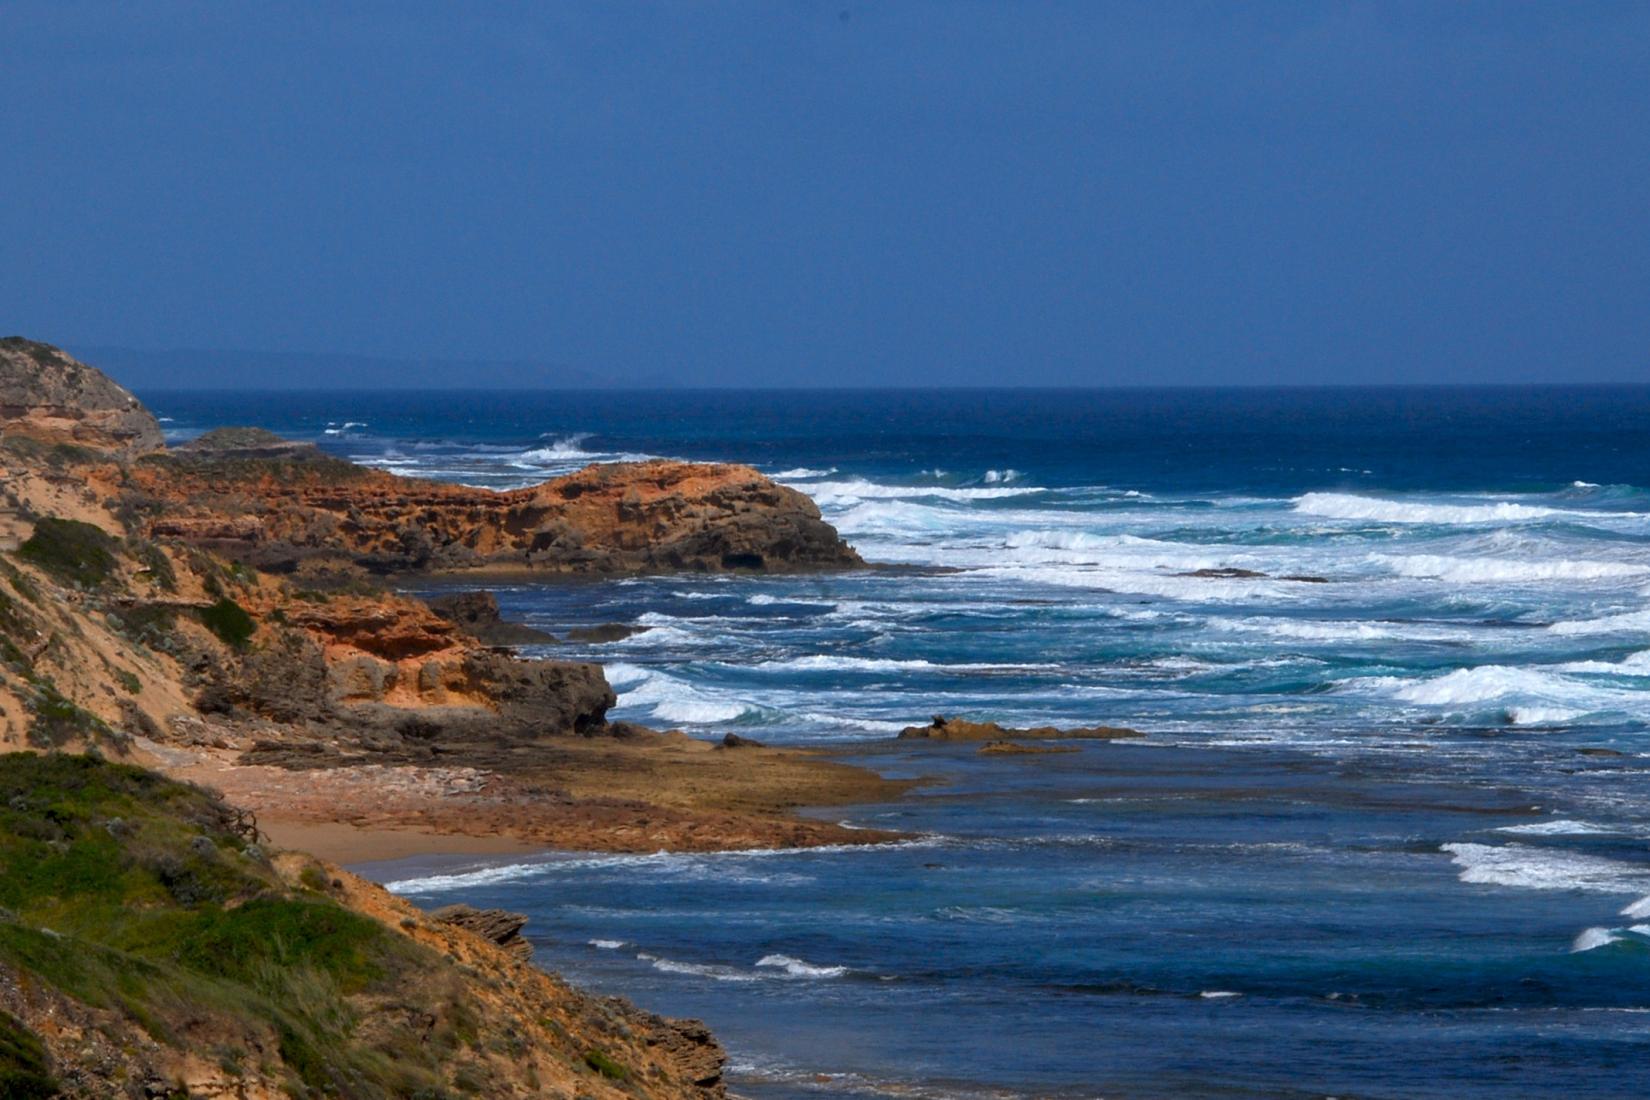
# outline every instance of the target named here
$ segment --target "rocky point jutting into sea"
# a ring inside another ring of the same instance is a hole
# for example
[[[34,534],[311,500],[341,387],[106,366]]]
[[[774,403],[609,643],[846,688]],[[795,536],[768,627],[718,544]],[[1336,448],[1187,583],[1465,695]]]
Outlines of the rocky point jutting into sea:
[[[831,570],[863,564],[806,497],[742,466],[649,462],[595,468],[507,494],[412,480],[353,465],[257,430],[223,430],[170,451],[152,414],[113,381],[51,346],[11,337],[0,342],[0,740],[5,757],[6,807],[0,807],[0,1042],[28,1054],[10,1095],[121,1095],[412,1095],[419,1087],[515,1095],[719,1096],[721,1053],[704,1029],[577,993],[471,930],[519,929],[509,919],[421,913],[328,863],[270,847],[269,836],[313,839],[334,855],[438,848],[451,835],[471,842],[642,851],[873,843],[890,835],[791,816],[792,807],[884,799],[905,788],[862,770],[733,738],[718,744],[606,720],[616,696],[596,664],[523,659],[497,646],[497,604],[474,596],[436,608],[381,586],[382,574],[532,570],[551,574]]]

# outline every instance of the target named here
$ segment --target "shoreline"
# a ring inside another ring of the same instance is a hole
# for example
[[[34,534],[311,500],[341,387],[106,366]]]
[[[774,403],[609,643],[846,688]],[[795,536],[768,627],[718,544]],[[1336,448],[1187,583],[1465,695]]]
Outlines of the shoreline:
[[[140,741],[140,753],[171,774],[212,788],[252,812],[273,843],[349,864],[419,854],[513,854],[549,850],[620,853],[702,852],[874,844],[909,839],[899,831],[848,827],[818,815],[835,807],[891,803],[919,784],[919,780],[886,778],[873,769],[802,750],[697,740],[680,732],[658,733],[631,728],[619,737],[551,737],[526,743],[454,743],[436,758],[379,753],[357,755],[297,754],[281,762],[245,763],[236,749],[199,744],[186,748]]]
[[[351,868],[363,865],[429,856],[499,856],[536,853],[545,850],[542,845],[504,834],[479,836],[411,828],[370,828],[347,823],[265,817],[258,824],[273,845],[281,849],[307,852],[324,860]]]

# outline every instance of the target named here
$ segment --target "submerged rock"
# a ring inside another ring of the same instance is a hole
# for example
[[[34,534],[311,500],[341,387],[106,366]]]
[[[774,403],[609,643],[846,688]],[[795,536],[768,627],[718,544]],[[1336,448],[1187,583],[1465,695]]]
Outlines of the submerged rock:
[[[1008,741],[1016,739],[1113,739],[1143,737],[1140,732],[1129,728],[1102,726],[1069,728],[1065,729],[1049,726],[1020,729],[1005,727],[993,722],[978,722],[936,715],[928,726],[908,727],[899,734],[899,739],[912,740],[965,741]]]
[[[1006,740],[990,741],[979,748],[976,753],[983,755],[1022,755],[1060,753],[1069,753],[1081,751],[1074,746],[1057,745],[1026,745]]]
[[[615,623],[606,623],[591,627],[583,627],[570,629],[567,634],[570,641],[590,643],[608,643],[622,640],[645,632],[652,628],[646,626]]]

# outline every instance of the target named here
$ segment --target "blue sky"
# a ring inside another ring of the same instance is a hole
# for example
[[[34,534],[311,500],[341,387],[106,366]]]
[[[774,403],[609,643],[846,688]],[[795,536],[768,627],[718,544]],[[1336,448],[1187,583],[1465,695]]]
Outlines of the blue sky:
[[[0,328],[77,348],[228,349],[443,361],[484,360],[539,385],[560,365],[584,379],[747,385],[1650,381],[1650,3],[827,3],[283,4],[0,2],[0,136],[8,165],[0,177]],[[216,382],[254,386],[270,360],[224,357]],[[281,369],[336,385],[336,358],[287,356]]]

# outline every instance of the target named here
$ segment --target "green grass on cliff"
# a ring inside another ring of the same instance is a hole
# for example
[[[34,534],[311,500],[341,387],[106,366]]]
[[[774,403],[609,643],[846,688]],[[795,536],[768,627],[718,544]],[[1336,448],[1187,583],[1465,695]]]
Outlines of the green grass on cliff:
[[[0,1096],[9,1100],[42,1100],[59,1095],[59,1087],[49,1072],[46,1054],[40,1040],[13,1017],[0,1011]]]
[[[473,1013],[436,955],[316,891],[287,886],[269,865],[239,817],[210,793],[136,768],[73,755],[0,754],[0,972],[18,973],[93,1008],[112,1011],[162,1044],[276,1050],[288,1093],[296,1097],[442,1097],[446,1060],[460,1048]],[[0,1062],[45,1082],[52,1076],[37,1040],[21,1023],[0,1016]],[[362,1005],[384,999],[408,1010],[364,1028]],[[8,1089],[0,1077],[0,1096],[51,1095]]]

